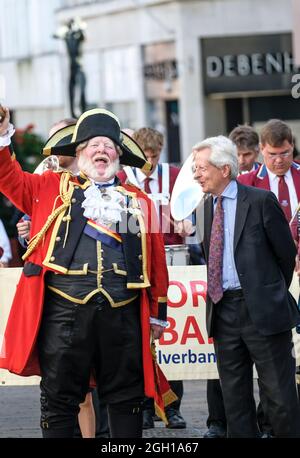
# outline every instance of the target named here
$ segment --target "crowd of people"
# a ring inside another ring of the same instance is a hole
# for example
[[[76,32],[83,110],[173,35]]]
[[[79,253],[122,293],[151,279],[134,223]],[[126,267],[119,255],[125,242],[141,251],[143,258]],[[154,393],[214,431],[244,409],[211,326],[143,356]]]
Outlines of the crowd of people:
[[[114,113],[101,109],[88,110],[78,119],[61,120],[52,127],[42,154],[59,158],[59,168],[32,175],[22,171],[9,146],[13,131],[7,107],[0,125],[0,191],[23,213],[17,225],[20,241],[25,250],[23,271],[12,306],[5,333],[5,353],[1,353],[0,366],[18,375],[41,375],[41,427],[43,438],[74,437],[78,422],[82,437],[96,437],[95,411],[99,411],[109,437],[141,437],[143,429],[153,428],[157,419],[161,418],[169,429],[187,428],[180,409],[184,390],[182,381],[166,380],[155,359],[154,342],[161,337],[167,325],[167,302],[168,274],[164,247],[184,244],[187,237],[193,235],[198,223],[196,211],[185,221],[174,221],[170,212],[170,198],[180,168],[159,162],[164,143],[163,134],[147,126],[133,131],[122,129]],[[204,140],[193,146],[194,178],[206,195],[204,202],[204,232],[198,243],[190,247],[194,265],[207,263],[207,332],[214,342],[220,379],[207,381],[208,414],[206,438],[241,437],[300,437],[300,414],[296,380],[296,366],[292,351],[292,330],[300,321],[297,304],[288,291],[294,270],[300,273],[298,250],[300,229],[300,164],[294,161],[294,140],[290,127],[281,120],[269,120],[259,134],[251,126],[238,126],[226,137],[221,135]],[[0,220],[0,261],[2,267],[7,267],[12,254]],[[253,393],[253,366],[258,372],[260,403],[256,409]]]

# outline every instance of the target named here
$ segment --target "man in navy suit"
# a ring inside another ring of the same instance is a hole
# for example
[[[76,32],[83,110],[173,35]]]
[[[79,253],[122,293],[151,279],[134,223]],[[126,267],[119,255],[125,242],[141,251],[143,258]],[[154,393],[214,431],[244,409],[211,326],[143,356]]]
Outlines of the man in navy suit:
[[[238,157],[239,175],[251,172],[256,170],[260,167],[260,163],[257,161],[259,153],[259,137],[254,128],[248,125],[239,125],[230,132],[229,137],[236,146]],[[226,436],[227,425],[224,407],[222,392],[219,379],[211,379],[207,381],[207,396],[208,414],[207,423],[208,429],[204,435],[205,438],[222,438]],[[262,434],[270,435],[271,433],[270,429],[264,414],[261,408],[261,404],[259,404],[258,411],[259,423]]]
[[[300,414],[295,379],[295,360],[292,355],[293,346],[291,329],[298,323],[299,315],[296,304],[288,290],[293,274],[296,250],[285,216],[273,193],[237,183],[238,166],[236,146],[228,139],[221,136],[205,140],[194,147],[195,163],[195,178],[202,187],[203,191],[211,195],[204,202],[204,230],[203,247],[208,266],[208,285],[213,277],[212,268],[222,265],[218,280],[220,286],[218,298],[208,287],[207,302],[207,325],[208,335],[214,339],[219,374],[222,387],[229,437],[259,437],[253,388],[253,365],[255,364],[261,386],[263,407],[269,418],[276,437],[300,437]],[[213,223],[218,200],[220,200],[223,223],[218,229],[223,231],[218,240],[224,240],[218,261],[209,256],[214,251],[210,245]]]

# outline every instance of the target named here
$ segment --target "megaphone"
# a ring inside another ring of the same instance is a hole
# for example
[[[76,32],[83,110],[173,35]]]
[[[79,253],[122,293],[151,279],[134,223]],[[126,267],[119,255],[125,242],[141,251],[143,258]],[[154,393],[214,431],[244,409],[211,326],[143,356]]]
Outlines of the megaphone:
[[[190,216],[200,203],[204,195],[202,188],[193,178],[193,152],[184,163],[176,179],[172,193],[170,203],[170,208],[172,216],[174,220],[181,221]]]
[[[37,174],[41,174],[40,175],[46,171],[50,170],[58,172],[57,171],[60,169],[58,157],[54,155],[51,155],[44,159],[37,167],[34,171],[33,173]]]

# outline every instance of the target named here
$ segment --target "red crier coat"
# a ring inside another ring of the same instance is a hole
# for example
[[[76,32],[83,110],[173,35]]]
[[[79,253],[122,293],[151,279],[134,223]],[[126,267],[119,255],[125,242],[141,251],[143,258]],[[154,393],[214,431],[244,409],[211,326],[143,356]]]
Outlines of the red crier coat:
[[[22,376],[40,375],[36,343],[42,315],[44,294],[44,276],[48,270],[66,273],[66,269],[55,260],[53,254],[56,241],[56,234],[61,224],[66,224],[73,203],[76,199],[72,196],[84,189],[90,184],[88,180],[81,180],[66,173],[55,173],[50,171],[40,175],[23,172],[17,161],[11,156],[8,148],[4,148],[0,153],[0,191],[10,199],[15,206],[32,218],[31,237],[40,233],[40,241],[27,259],[24,268],[27,274],[22,273],[12,305],[5,332],[4,345],[0,354],[0,367]],[[160,379],[160,371],[154,361],[150,346],[150,329],[149,320],[150,316],[160,318],[165,315],[167,296],[168,278],[163,241],[159,232],[146,230],[157,223],[152,221],[151,210],[152,203],[145,194],[133,186],[126,185],[117,188],[131,200],[139,203],[144,212],[148,212],[149,217],[145,224],[145,231],[141,230],[139,242],[141,246],[141,267],[143,275],[129,279],[128,287],[141,289],[141,315],[145,395],[156,399],[161,404],[157,391],[160,387],[167,392],[168,388],[164,383],[164,378]],[[57,210],[63,203],[63,199],[68,205],[61,211]],[[71,221],[68,234],[72,232]],[[53,221],[49,220],[51,213]],[[166,400],[169,395],[165,392]],[[58,215],[53,214],[55,209]]]
[[[161,205],[161,216],[160,214],[161,219],[167,218],[166,227],[170,227],[170,231],[166,233],[163,233],[164,244],[167,245],[183,244],[184,242],[183,238],[178,234],[174,232],[174,221],[170,213],[170,205],[164,206],[166,205]],[[177,167],[169,165],[169,193],[171,197],[175,182],[180,171],[181,170]],[[122,169],[117,175],[122,183],[128,183],[128,179],[126,173]],[[158,172],[159,192],[162,192],[162,175],[160,167],[160,164],[158,164],[159,169]],[[168,219],[171,218],[171,224],[167,224],[169,223]]]

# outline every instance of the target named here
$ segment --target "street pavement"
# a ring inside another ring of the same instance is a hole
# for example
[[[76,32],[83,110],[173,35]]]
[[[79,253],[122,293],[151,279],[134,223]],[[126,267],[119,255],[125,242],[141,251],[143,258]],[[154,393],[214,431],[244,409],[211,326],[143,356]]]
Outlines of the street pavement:
[[[0,438],[37,438],[41,437],[39,426],[39,386],[24,386],[20,387],[12,386],[0,386]],[[184,381],[184,387],[185,391],[182,402],[181,412],[187,423],[187,429],[173,430],[166,428],[162,422],[155,422],[155,428],[144,431],[144,437],[173,438],[201,438],[206,430],[207,405],[206,400],[206,381]]]

